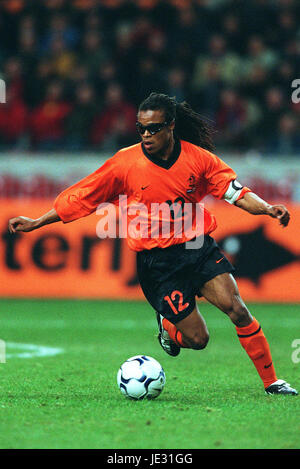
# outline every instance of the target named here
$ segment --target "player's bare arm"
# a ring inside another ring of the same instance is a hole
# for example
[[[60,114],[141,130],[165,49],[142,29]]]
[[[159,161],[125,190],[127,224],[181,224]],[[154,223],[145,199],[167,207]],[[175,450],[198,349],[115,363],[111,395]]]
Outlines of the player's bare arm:
[[[254,193],[252,192],[247,192],[243,197],[235,202],[235,205],[244,210],[254,215],[268,215],[279,220],[279,222],[284,228],[288,225],[290,218],[290,214],[285,206],[280,204],[276,205],[271,205],[266,202]]]
[[[37,219],[32,219],[27,217],[21,216],[15,217],[9,220],[8,227],[10,233],[13,234],[17,232],[29,232],[39,228],[46,225],[57,222],[61,220],[57,213],[55,209],[51,209],[51,210]]]

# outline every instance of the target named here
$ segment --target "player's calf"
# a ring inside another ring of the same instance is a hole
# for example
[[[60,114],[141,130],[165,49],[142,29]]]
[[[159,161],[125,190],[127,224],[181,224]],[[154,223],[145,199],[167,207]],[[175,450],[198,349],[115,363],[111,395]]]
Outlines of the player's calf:
[[[196,350],[200,350],[204,349],[207,345],[209,340],[209,333],[204,319],[200,313],[197,304],[194,309],[187,317],[180,321],[175,324],[182,338],[182,342],[184,343],[186,348],[190,348]]]

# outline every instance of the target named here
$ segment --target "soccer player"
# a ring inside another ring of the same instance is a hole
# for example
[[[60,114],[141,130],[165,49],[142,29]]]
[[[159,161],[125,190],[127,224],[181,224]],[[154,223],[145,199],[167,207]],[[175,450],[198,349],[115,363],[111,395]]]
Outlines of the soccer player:
[[[175,99],[163,94],[152,93],[139,107],[137,118],[137,130],[141,137],[141,143],[120,150],[95,172],[62,192],[55,200],[53,209],[36,220],[21,216],[9,220],[9,231],[13,233],[20,231],[28,232],[50,223],[61,221],[67,223],[95,212],[99,204],[109,202],[118,203],[119,196],[128,196],[127,209],[128,228],[133,220],[134,207],[145,207],[140,219],[144,228],[137,237],[135,231],[128,229],[127,241],[131,249],[137,251],[137,268],[140,283],[145,296],[156,312],[159,328],[158,339],[163,349],[172,356],[177,356],[182,348],[203,349],[208,343],[209,335],[205,321],[199,311],[195,300],[196,296],[203,297],[226,314],[235,326],[240,343],[252,361],[268,394],[299,394],[288,383],[276,376],[268,342],[259,323],[251,314],[242,300],[232,273],[234,269],[210,235],[216,228],[216,218],[204,208],[202,212],[202,223],[198,223],[196,206],[209,193],[218,199],[222,199],[254,215],[267,215],[277,219],[283,227],[288,225],[290,217],[288,210],[282,205],[270,205],[237,181],[237,176],[233,170],[212,152],[213,148],[210,129],[197,113],[186,103],[177,103]],[[166,237],[161,231],[164,215],[152,212],[153,204],[170,207],[170,230]],[[193,207],[190,217],[189,229],[178,232],[178,220],[182,220],[188,205]],[[151,217],[160,222],[158,232]]]

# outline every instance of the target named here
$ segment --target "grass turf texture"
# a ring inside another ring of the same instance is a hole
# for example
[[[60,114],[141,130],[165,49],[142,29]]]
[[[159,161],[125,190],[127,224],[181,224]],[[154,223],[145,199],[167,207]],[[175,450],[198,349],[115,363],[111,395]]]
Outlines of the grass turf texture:
[[[201,351],[183,350],[177,358],[169,357],[158,345],[155,315],[147,304],[142,302],[63,301],[58,300],[0,300],[1,338],[8,342],[44,345],[63,348],[63,353],[52,357],[12,358],[0,365],[0,448],[95,448],[112,449],[133,448],[138,449],[253,448],[300,448],[300,426],[299,397],[265,395],[261,382],[253,365],[239,344],[234,328],[226,316],[207,304],[199,304],[212,336],[207,348]],[[296,364],[291,360],[293,339],[300,338],[299,316],[300,305],[250,305],[250,309],[261,323],[270,344],[278,377],[288,380],[295,387],[300,389],[300,363]],[[135,354],[150,355],[160,361],[166,373],[166,387],[155,401],[131,401],[122,396],[116,384],[116,374],[121,363]],[[14,352],[7,347],[7,352]]]

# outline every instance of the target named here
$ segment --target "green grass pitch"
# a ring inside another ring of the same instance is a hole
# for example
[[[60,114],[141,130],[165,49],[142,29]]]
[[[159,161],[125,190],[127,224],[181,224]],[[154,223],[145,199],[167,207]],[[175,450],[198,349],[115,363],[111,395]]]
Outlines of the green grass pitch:
[[[157,331],[155,316],[148,304],[139,302],[36,300],[19,300],[7,299],[0,302],[1,333],[0,338],[6,342],[7,361],[0,364],[0,448],[63,448],[142,449],[251,448],[300,448],[300,396],[267,396],[254,367],[239,343],[233,326],[227,317],[206,303],[199,304],[210,331],[210,341],[207,348],[201,351],[185,350],[176,358],[170,357],[161,350],[156,337]],[[300,390],[300,364],[292,361],[293,341],[300,338],[300,305],[249,305],[252,312],[261,323],[270,344],[278,377],[285,379]],[[116,374],[122,362],[136,354],[150,355],[160,361],[166,373],[166,387],[155,401],[131,401],[122,396],[116,384]],[[29,344],[62,349],[61,353],[53,356],[28,356],[32,351],[13,344]]]

